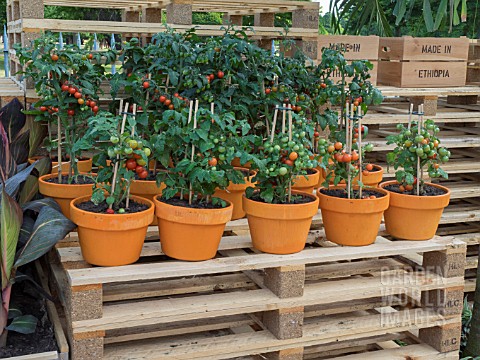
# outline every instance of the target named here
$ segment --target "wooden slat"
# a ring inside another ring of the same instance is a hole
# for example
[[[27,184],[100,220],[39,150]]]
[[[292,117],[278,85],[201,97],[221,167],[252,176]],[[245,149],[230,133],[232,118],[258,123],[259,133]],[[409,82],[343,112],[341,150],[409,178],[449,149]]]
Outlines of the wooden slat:
[[[398,347],[391,349],[376,351],[360,354],[355,354],[333,358],[330,360],[365,360],[367,355],[369,360],[403,360],[407,359],[424,360],[449,359],[450,360],[458,359],[458,352],[440,353],[429,345],[423,344],[416,344],[413,345]]]
[[[119,267],[68,270],[69,281],[72,286],[143,280],[165,279],[176,277],[260,269],[272,267],[307,264],[322,263],[333,261],[348,260],[415,253],[429,251],[443,250],[452,244],[461,246],[463,243],[447,237],[441,238],[436,237],[431,240],[419,242],[398,241],[391,244],[375,244],[359,248],[353,247],[346,247],[307,249],[299,253],[281,256],[266,254],[256,254],[227,258],[220,258],[198,263],[189,263],[177,261],[172,261],[149,264],[138,264]]]
[[[170,299],[165,299],[131,303],[107,305],[103,307],[103,317],[99,319],[86,320],[73,322],[72,327],[75,333],[91,332],[157,324],[239,314],[244,314],[285,308],[336,303],[340,297],[343,301],[381,296],[401,294],[405,291],[404,277],[409,278],[409,291],[423,291],[446,287],[463,286],[463,277],[446,279],[434,274],[417,273],[413,275],[403,274],[382,275],[381,277],[355,278],[310,284],[306,284],[303,297],[280,299],[268,289],[263,289],[240,292],[225,293]]]
[[[58,360],[58,354],[55,350],[50,352],[46,352],[37,354],[33,354],[29,355],[19,356],[11,358],[13,360]]]
[[[303,338],[279,340],[267,331],[260,331],[253,333],[238,334],[206,339],[196,338],[185,338],[175,342],[160,339],[150,342],[129,343],[105,348],[104,356],[111,360],[164,359],[189,360],[193,358],[200,360],[228,359],[237,356],[249,355],[275,351],[300,346],[304,347],[353,339],[361,337],[367,337],[408,330],[412,328],[423,328],[437,325],[455,324],[459,321],[456,317],[452,319],[448,319],[428,309],[416,309],[400,311],[387,318],[379,314],[363,316],[342,317],[330,320],[308,322],[303,325]]]

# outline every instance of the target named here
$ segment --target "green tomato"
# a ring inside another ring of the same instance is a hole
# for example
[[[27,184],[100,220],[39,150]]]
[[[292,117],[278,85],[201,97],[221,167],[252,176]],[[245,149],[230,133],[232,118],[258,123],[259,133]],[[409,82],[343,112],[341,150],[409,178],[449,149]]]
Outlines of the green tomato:
[[[219,140],[220,139],[217,138],[213,139],[213,143],[216,144],[220,143],[219,142]]]
[[[289,140],[288,137],[283,137],[281,140],[282,143],[288,143]]]
[[[322,138],[318,140],[318,144],[321,145],[326,145],[326,139],[324,139]]]
[[[109,206],[113,204],[115,202],[115,198],[111,196],[110,196],[106,198],[106,202],[108,206],[109,204]]]
[[[146,161],[142,159],[138,159],[136,160],[137,164],[137,165],[144,166],[146,165]]]
[[[218,150],[220,153],[224,153],[226,150],[227,149],[223,146],[220,146],[218,149]]]
[[[404,145],[408,148],[410,148],[412,146],[413,142],[410,140],[406,140],[404,143]]]
[[[449,161],[449,157],[447,156],[442,156],[441,159],[442,162],[445,163]]]
[[[299,151],[300,147],[298,145],[294,145],[293,147],[293,151]]]
[[[125,213],[125,209],[124,208],[120,208],[118,211],[119,214],[124,214]]]
[[[128,146],[129,145],[131,149],[136,149],[138,146],[138,142],[135,140],[131,140],[128,142]]]
[[[288,170],[286,167],[281,167],[279,170],[279,175],[284,176],[287,174]]]
[[[131,148],[126,148],[123,150],[124,154],[129,155],[133,153],[133,149]]]
[[[220,136],[220,141],[224,142],[226,139],[227,138],[223,135]]]
[[[368,152],[369,152],[373,151],[374,147],[374,145],[372,144],[367,144],[365,147],[365,151]]]
[[[148,157],[151,155],[151,150],[148,148],[144,148],[143,150],[147,158]]]
[[[424,139],[424,136],[420,135],[417,135],[415,138],[415,142],[417,143],[421,143]]]
[[[293,141],[289,141],[288,143],[288,147],[293,148],[295,146],[295,142]]]
[[[274,146],[274,150],[276,151],[280,151],[281,149],[280,144],[279,146],[278,144]]]
[[[108,153],[108,157],[112,158],[116,155],[114,149],[115,148],[108,148],[107,153]]]
[[[405,136],[408,137],[412,135],[411,131],[410,130],[406,130],[404,133]]]
[[[224,161],[225,161],[226,157],[224,154],[220,154],[219,156],[219,160]]]
[[[274,167],[270,167],[268,170],[268,171],[273,172],[275,170]]]
[[[423,149],[425,153],[429,153],[431,149],[429,145],[425,145],[424,144]]]
[[[421,157],[422,156],[424,155],[424,150],[421,148],[417,148],[416,151],[417,156]]]
[[[434,130],[435,126],[434,124],[430,123],[426,125],[426,128],[429,130]]]
[[[216,171],[217,170],[216,166],[215,166],[211,167],[212,172],[213,171]]]
[[[442,148],[439,149],[438,152],[441,156],[447,156],[448,152],[448,150],[447,149],[442,147]]]
[[[115,147],[114,150],[115,154],[118,155],[122,153],[122,149],[119,147]]]
[[[111,136],[110,138],[110,142],[114,144],[117,144],[119,142],[119,138],[116,136]]]
[[[137,149],[142,149],[143,147],[143,143],[140,139],[138,142],[137,140]]]
[[[416,148],[414,147],[410,147],[408,148],[411,153],[415,153],[416,152]]]

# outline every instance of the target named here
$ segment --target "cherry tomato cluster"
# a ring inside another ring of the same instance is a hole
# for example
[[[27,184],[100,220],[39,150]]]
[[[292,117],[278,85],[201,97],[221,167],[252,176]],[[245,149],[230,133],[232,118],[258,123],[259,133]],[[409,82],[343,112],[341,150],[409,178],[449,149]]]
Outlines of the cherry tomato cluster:
[[[88,97],[84,97],[82,93],[82,89],[74,85],[69,85],[68,81],[66,81],[62,84],[61,89],[62,91],[67,93],[71,96],[77,99],[77,103],[81,106],[85,105],[91,109],[95,114],[99,112],[99,107],[96,101]],[[69,115],[72,116],[75,114],[73,109],[69,109]]]

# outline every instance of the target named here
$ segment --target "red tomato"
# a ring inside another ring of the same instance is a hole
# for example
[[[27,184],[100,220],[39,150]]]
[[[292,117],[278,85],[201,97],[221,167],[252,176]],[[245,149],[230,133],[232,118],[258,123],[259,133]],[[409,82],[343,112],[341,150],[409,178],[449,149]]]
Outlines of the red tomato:
[[[41,105],[40,110],[43,112],[47,111],[47,107],[46,106],[42,106]]]
[[[69,91],[69,86],[65,84],[63,86],[62,84],[61,90],[65,92]]]
[[[163,96],[160,96],[159,100],[162,104],[163,103],[166,101],[166,97],[162,95]]]
[[[373,170],[373,165],[371,164],[367,164],[365,167],[366,170],[371,171]]]
[[[82,94],[80,92],[76,92],[74,95],[75,98],[78,99],[82,97]]]
[[[270,88],[266,88],[268,89],[265,89],[265,94],[268,95],[271,93],[271,89]]]
[[[75,111],[73,109],[69,109],[67,112],[69,116],[74,116],[75,115]]]
[[[220,80],[221,79],[224,77],[224,72],[222,71],[218,71],[217,76]]]
[[[141,179],[146,179],[148,177],[148,173],[145,169],[144,171],[138,174],[138,177]]]
[[[97,106],[93,106],[95,107],[92,107],[93,112],[95,113],[99,111],[99,107]]]
[[[168,106],[172,103],[170,99],[166,99],[164,103],[167,107]]]
[[[126,161],[126,168],[130,170],[135,170],[137,166],[136,160],[132,158],[131,158]]]
[[[144,81],[146,82],[143,82],[143,87],[144,89],[148,89],[150,87],[150,83],[148,81]]]
[[[77,92],[76,88],[74,87],[69,87],[68,92],[73,95],[74,94]]]
[[[216,158],[215,157],[213,158],[208,161],[208,165],[214,167],[212,166],[216,166],[218,162]]]
[[[136,165],[135,171],[138,175],[139,174],[143,172],[144,170],[145,172],[145,168],[142,166],[138,165],[137,167]]]

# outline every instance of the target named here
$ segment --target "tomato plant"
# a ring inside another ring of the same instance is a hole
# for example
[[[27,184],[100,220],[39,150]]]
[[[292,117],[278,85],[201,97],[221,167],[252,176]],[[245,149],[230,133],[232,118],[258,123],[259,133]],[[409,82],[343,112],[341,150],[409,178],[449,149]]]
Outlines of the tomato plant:
[[[51,152],[56,148],[61,157],[68,155],[70,161],[69,182],[73,181],[72,176],[78,174],[77,161],[82,151],[89,150],[91,146],[83,136],[87,119],[97,114],[99,110],[97,103],[101,81],[106,78],[104,65],[113,62],[116,57],[115,51],[110,50],[96,53],[89,58],[87,51],[79,48],[75,45],[67,45],[62,49],[58,48],[56,35],[45,34],[26,47],[15,46],[20,62],[24,67],[22,73],[29,81],[33,81],[37,95],[41,96],[40,100],[34,104],[35,110],[27,112],[36,116],[36,121],[47,121],[49,128],[49,137],[45,147]],[[51,135],[54,130],[59,131],[60,135],[54,140]],[[59,179],[62,175],[59,158]],[[63,141],[58,141],[58,137],[63,137]]]
[[[414,194],[419,195],[425,192],[423,188],[424,184],[423,175],[424,169],[428,170],[428,175],[432,178],[437,178],[442,177],[448,179],[448,174],[439,166],[448,162],[451,155],[450,151],[445,147],[441,145],[441,141],[437,136],[440,130],[433,120],[428,119],[424,122],[420,121],[413,121],[409,127],[402,124],[397,125],[398,134],[387,136],[387,144],[396,144],[395,150],[387,154],[387,163],[394,167],[396,179],[400,185],[402,190],[414,190]],[[418,193],[416,185],[418,180],[420,193]]]
[[[104,201],[111,207],[107,210],[121,213],[125,212],[123,207],[128,196],[130,185],[136,174],[141,178],[147,178],[149,169],[145,167],[151,152],[150,145],[141,138],[136,130],[137,126],[135,118],[132,113],[117,115],[107,112],[102,112],[88,120],[88,130],[84,138],[94,145],[94,149],[98,151],[94,158],[94,163],[100,167],[96,179],[96,185],[91,199],[93,203],[98,205]]]

